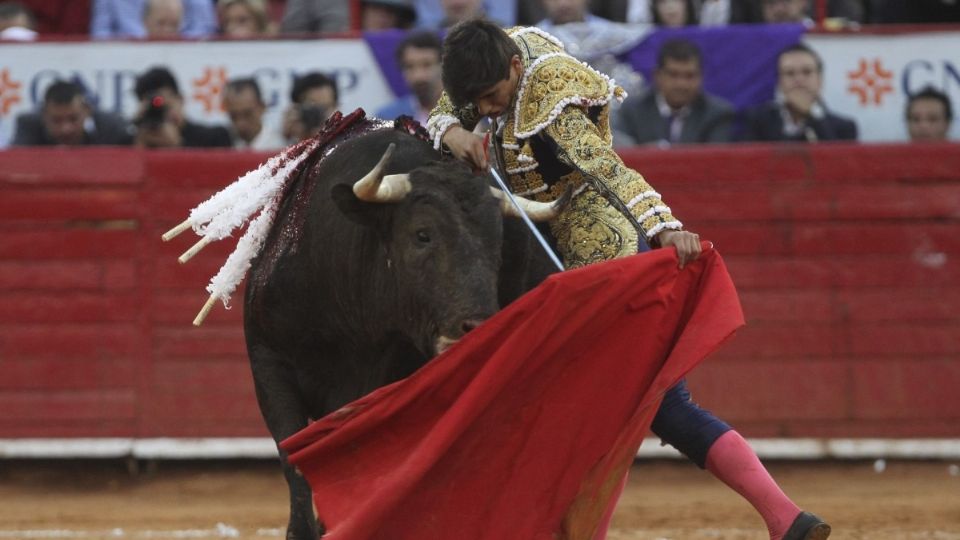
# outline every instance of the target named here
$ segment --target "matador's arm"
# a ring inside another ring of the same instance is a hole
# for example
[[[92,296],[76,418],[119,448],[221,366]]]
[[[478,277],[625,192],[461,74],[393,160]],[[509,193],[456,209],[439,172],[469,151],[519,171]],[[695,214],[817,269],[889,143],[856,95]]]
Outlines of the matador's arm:
[[[455,107],[445,91],[443,92],[437,104],[431,112],[426,127],[434,143],[434,148],[440,150],[443,136],[451,126],[458,125],[468,130],[473,130],[479,121],[480,117],[475,107],[471,105],[464,107]]]

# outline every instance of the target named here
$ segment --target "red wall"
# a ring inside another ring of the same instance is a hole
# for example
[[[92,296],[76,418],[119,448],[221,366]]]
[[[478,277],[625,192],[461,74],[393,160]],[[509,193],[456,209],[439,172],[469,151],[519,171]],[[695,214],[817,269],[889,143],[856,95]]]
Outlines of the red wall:
[[[751,436],[898,437],[960,437],[960,264],[960,146],[821,146],[813,148],[764,146],[625,152],[626,161],[645,174],[688,227],[715,242],[740,290],[749,325],[732,342],[691,376],[694,397]],[[201,329],[189,324],[207,296],[203,289],[233,246],[229,241],[210,247],[184,266],[175,259],[193,243],[193,235],[162,244],[159,234],[185,218],[189,209],[266,157],[224,152],[149,152],[103,149],[75,151],[30,149],[0,152],[0,437],[174,436],[266,436],[255,403],[240,325],[242,294],[236,293],[233,311],[217,306]]]

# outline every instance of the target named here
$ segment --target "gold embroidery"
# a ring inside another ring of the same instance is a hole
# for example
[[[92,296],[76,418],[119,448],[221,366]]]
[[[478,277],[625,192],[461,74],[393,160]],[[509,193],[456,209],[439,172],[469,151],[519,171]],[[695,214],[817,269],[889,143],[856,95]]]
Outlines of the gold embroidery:
[[[561,197],[569,186],[574,192],[584,183],[584,177],[580,171],[574,171],[563,176],[547,190],[540,194],[536,199],[541,202],[551,202]]]
[[[566,267],[573,268],[597,262],[635,254],[638,248],[636,229],[618,212],[603,200],[601,196],[593,191],[587,190],[573,199],[570,204],[556,219],[550,223],[551,231],[556,239],[558,249]]]
[[[588,176],[604,184],[626,204],[642,194],[654,190],[640,174],[624,165],[622,161],[609,144],[605,143],[609,136],[609,125],[605,122],[606,133],[601,134],[597,126],[590,121],[581,109],[574,107],[567,107],[545,131],[562,149],[561,160]],[[661,224],[676,228],[681,224],[667,210],[657,210],[641,224],[645,232],[652,230]],[[666,208],[660,197],[649,196],[639,200],[631,210],[634,216],[638,218],[647,211],[657,206]]]
[[[533,65],[537,57],[532,57],[525,62],[529,66],[525,75],[526,86],[521,86],[518,94],[520,118],[516,120],[516,132],[521,134],[536,133],[546,125],[557,108],[569,103],[603,105],[609,100],[611,89],[608,79],[569,55],[558,54],[544,59]],[[554,47],[548,54],[560,52],[559,48]],[[521,39],[528,36],[524,33]]]
[[[545,183],[543,177],[536,169],[508,175],[511,189],[514,193],[529,193],[542,188]]]

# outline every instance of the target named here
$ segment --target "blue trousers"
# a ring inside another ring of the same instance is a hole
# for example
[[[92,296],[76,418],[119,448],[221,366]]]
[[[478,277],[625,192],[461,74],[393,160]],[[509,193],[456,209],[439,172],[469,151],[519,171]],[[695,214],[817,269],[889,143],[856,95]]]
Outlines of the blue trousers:
[[[685,379],[683,379],[667,391],[652,423],[651,428],[654,434],[661,438],[664,442],[673,446],[701,468],[705,468],[707,453],[714,442],[722,435],[733,428],[692,401]]]

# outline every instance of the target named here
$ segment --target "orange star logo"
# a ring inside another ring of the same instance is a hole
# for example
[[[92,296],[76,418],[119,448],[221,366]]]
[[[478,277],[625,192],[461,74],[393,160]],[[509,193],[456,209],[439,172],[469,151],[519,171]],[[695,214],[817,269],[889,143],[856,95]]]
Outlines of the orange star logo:
[[[10,77],[9,70],[5,68],[0,73],[0,116],[6,116],[12,107],[21,101],[19,90],[22,83],[14,81]]]
[[[226,69],[225,67],[214,68],[206,67],[201,78],[192,80],[194,89],[193,98],[203,104],[204,111],[208,113],[218,110],[223,110],[221,99],[221,94],[224,86],[227,80]]]
[[[883,68],[881,60],[877,58],[871,61],[861,59],[857,70],[848,72],[847,76],[849,81],[848,92],[855,94],[858,98],[861,105],[866,106],[871,104],[881,105],[885,94],[893,92],[892,82],[894,73]]]

